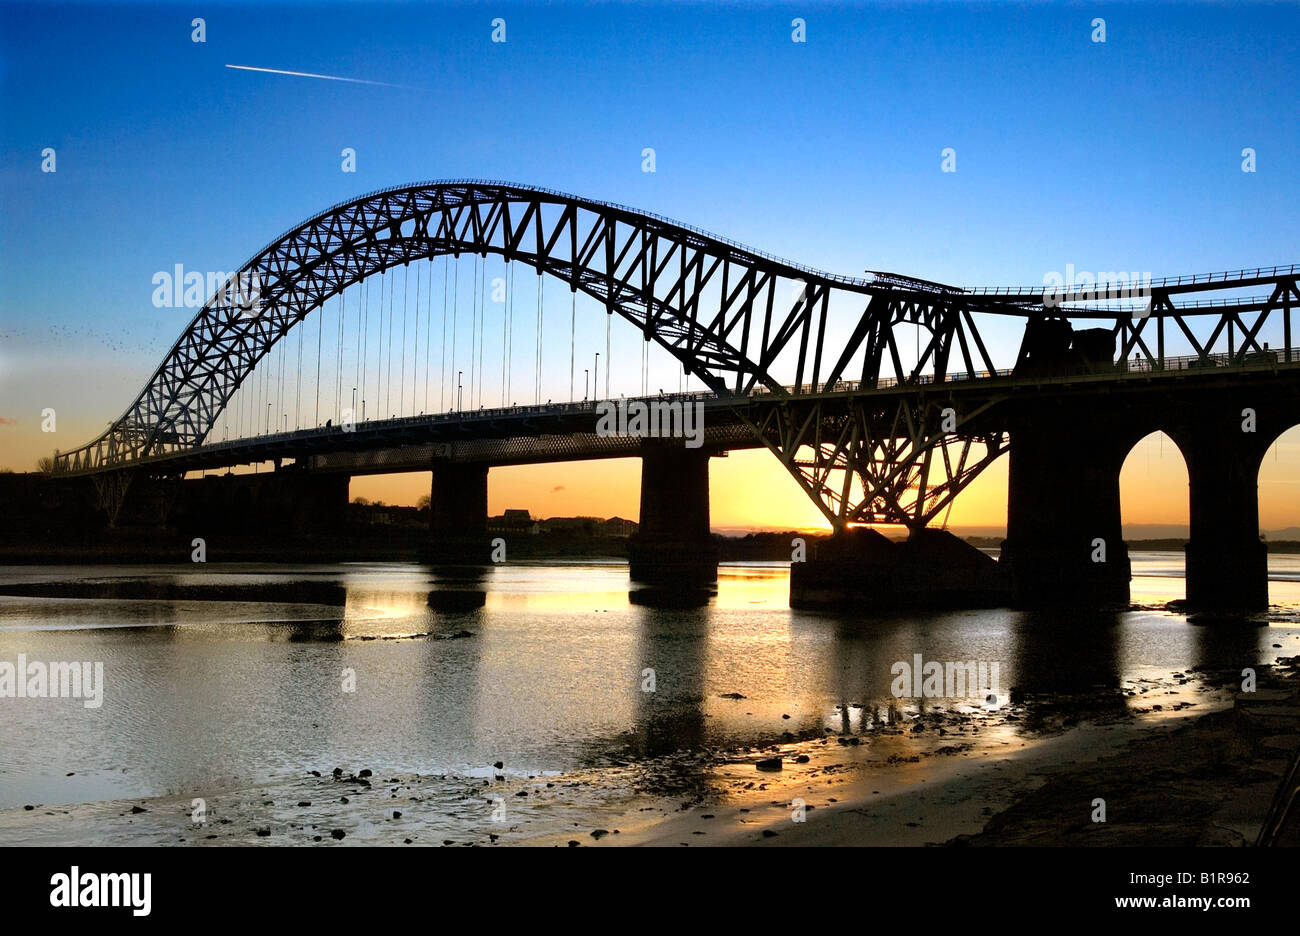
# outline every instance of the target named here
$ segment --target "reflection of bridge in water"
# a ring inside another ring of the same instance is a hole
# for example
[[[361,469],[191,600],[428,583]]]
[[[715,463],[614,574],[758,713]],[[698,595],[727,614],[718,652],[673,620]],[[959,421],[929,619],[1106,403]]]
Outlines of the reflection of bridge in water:
[[[766,447],[776,455],[846,543],[798,571],[818,590],[871,600],[870,591],[944,590],[929,561],[940,554],[973,563],[926,531],[986,466],[1010,451],[1008,534],[999,570],[1018,601],[1127,600],[1129,565],[1121,536],[1118,475],[1129,449],[1152,430],[1167,431],[1186,458],[1190,484],[1189,603],[1257,607],[1267,602],[1265,554],[1258,537],[1257,474],[1261,457],[1277,436],[1300,420],[1300,356],[1292,334],[1298,270],[1282,267],[1084,287],[963,289],[883,272],[851,278],[824,273],[645,212],[545,190],[494,182],[454,181],[383,190],[328,209],[270,243],[208,299],[133,404],[98,439],[54,459],[56,477],[91,476],[112,519],[138,479],[178,478],[189,472],[268,462],[325,517],[341,514],[350,475],[432,469],[433,559],[485,562],[487,473],[495,465],[635,456],[643,460],[640,533],[633,545],[633,572],[672,581],[709,579],[716,564],[708,532],[708,459],[733,448]],[[596,397],[611,399],[611,323],[630,322],[643,346],[639,398],[703,405],[706,438],[697,450],[676,439],[616,438],[597,432]],[[605,327],[604,392],[600,391],[600,351],[584,374],[584,402],[542,402],[557,378],[546,335],[545,274],[569,287],[569,396],[576,397],[578,301],[583,300],[583,340]],[[868,556],[893,564],[887,547],[853,530],[873,523],[906,525],[920,563],[861,581]],[[703,393],[655,394],[651,387],[650,344],[659,346]],[[515,360],[517,312],[536,299],[532,365]],[[470,331],[459,335],[462,256],[472,260]],[[500,330],[500,394],[496,396],[497,361],[485,357],[489,311]],[[521,301],[513,273],[520,262],[537,273],[536,287]],[[513,405],[520,376],[532,376],[532,405]],[[991,350],[1013,340],[1017,358],[997,361]],[[203,479],[236,490],[246,476]],[[257,283],[254,303],[233,284]],[[500,267],[489,298],[488,261]],[[440,291],[442,336],[433,347]]]

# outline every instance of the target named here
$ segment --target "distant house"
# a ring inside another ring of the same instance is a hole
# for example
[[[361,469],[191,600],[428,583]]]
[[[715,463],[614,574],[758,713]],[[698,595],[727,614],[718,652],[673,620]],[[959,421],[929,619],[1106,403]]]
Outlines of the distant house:
[[[638,530],[638,524],[633,521],[618,517],[614,517],[604,521],[601,527],[601,535],[612,537],[626,538],[634,536]]]
[[[576,517],[555,517],[544,520],[540,524],[542,532],[550,534],[573,535],[626,538],[636,534],[639,525],[634,522],[617,517],[608,519],[586,516]]]
[[[537,535],[539,531],[539,523],[532,519],[529,511],[525,509],[506,509],[500,517],[490,517],[487,523],[488,531],[492,533],[523,533],[529,535]]]

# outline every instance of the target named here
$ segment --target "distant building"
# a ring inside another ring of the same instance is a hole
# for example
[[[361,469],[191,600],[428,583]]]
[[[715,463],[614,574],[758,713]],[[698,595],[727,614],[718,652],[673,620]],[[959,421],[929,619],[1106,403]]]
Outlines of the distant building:
[[[638,524],[633,521],[618,517],[614,517],[604,521],[601,527],[601,535],[612,537],[626,538],[634,536],[638,530]]]
[[[488,531],[492,533],[523,533],[529,535],[537,535],[539,531],[539,524],[531,518],[530,512],[525,509],[506,509],[501,516],[488,518],[487,525]]]
[[[629,537],[635,534],[638,528],[637,523],[616,517],[608,519],[588,516],[554,517],[539,522],[543,533],[611,537]]]

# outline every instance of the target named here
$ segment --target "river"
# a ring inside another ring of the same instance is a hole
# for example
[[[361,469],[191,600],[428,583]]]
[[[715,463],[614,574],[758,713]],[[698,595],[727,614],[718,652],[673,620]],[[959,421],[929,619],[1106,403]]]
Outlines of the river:
[[[10,567],[0,568],[0,593],[26,583],[29,595],[0,597],[0,660],[102,662],[103,704],[93,709],[74,698],[0,698],[0,811],[162,797],[189,798],[292,781],[312,771],[371,769],[375,776],[455,778],[441,810],[452,815],[467,785],[509,779],[583,776],[589,783],[639,795],[672,795],[683,770],[627,772],[662,759],[703,752],[741,752],[828,736],[847,740],[931,708],[987,721],[987,739],[1029,739],[1079,719],[1123,717],[1157,684],[1174,700],[1194,669],[1236,670],[1300,653],[1300,556],[1270,555],[1271,610],[1252,623],[1198,625],[1162,606],[1184,594],[1180,553],[1133,553],[1132,610],[1120,613],[1029,613],[1002,609],[862,618],[789,609],[787,567],[763,562],[722,566],[715,598],[703,608],[664,610],[629,602],[626,565],[612,562],[533,562],[491,567],[479,581],[441,581],[417,564]],[[996,663],[997,686],[970,687],[960,699],[897,698],[895,664],[924,660]],[[451,815],[448,835],[470,822]]]

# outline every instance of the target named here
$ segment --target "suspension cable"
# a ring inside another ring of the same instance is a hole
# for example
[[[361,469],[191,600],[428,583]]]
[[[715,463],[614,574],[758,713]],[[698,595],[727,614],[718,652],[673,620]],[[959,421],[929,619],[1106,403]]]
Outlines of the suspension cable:
[[[501,406],[506,407],[506,386],[507,352],[509,317],[509,305],[510,301],[509,290],[509,280],[512,273],[508,258],[506,264],[505,277],[503,281],[503,285],[506,291],[505,301],[503,305],[503,332],[502,357],[502,375]]]
[[[507,311],[509,322],[509,335],[507,355],[506,378],[506,390],[503,405],[512,405],[510,398],[513,356],[513,312],[515,271],[513,264],[509,270],[507,305]]]
[[[440,348],[440,378],[439,382],[440,390],[439,412],[445,412],[444,405],[446,349],[447,299],[448,272],[450,267],[450,255],[444,255],[444,303],[442,321],[442,336]]]
[[[456,370],[456,356],[458,308],[459,255],[457,254],[453,286],[452,327],[453,339],[451,357],[451,366],[448,373],[448,381],[450,381],[452,372]],[[448,382],[448,395],[450,399],[453,390]],[[459,408],[459,399],[456,404]]]
[[[320,425],[319,419],[320,403],[320,378],[322,345],[323,325],[323,309],[317,309],[318,321],[318,343],[317,366],[315,389],[316,402],[315,409],[315,421],[318,428]]]
[[[381,274],[381,292],[378,313],[378,333],[377,348],[375,401],[376,409],[380,411],[380,417],[382,420],[382,397],[384,362],[384,318],[385,290],[387,282],[387,272],[385,269]]]
[[[363,292],[363,306],[364,326],[361,332],[361,343],[359,367],[359,384],[362,401],[362,413],[364,418],[365,408],[365,399],[367,392],[368,327],[370,292],[370,282],[367,278],[362,284]]]
[[[355,354],[355,361],[353,399],[353,407],[356,411],[356,394],[361,386],[360,377],[361,357],[362,311],[358,308],[357,323],[357,337],[354,348]],[[363,302],[362,298],[365,285],[364,281],[357,288],[357,296],[359,304]],[[354,412],[354,420],[360,421],[360,416],[358,412]]]
[[[284,388],[285,350],[285,343],[282,339],[278,344],[280,355],[279,386],[277,392],[277,409],[283,410],[286,405],[285,397],[287,395]],[[287,422],[287,414],[284,414],[284,421]]]
[[[543,298],[544,282],[542,273],[539,268],[537,284],[537,312],[535,364],[535,405],[540,405],[542,345],[543,315]]]
[[[428,276],[428,286],[426,292],[426,357],[424,387],[422,413],[427,413],[429,409],[429,399],[428,386],[431,356],[431,343],[433,300],[433,288],[432,283],[434,264],[432,255],[427,262]]]
[[[387,357],[385,391],[385,409],[389,409],[389,416],[392,416],[391,405],[392,349],[393,343],[393,318],[395,303],[395,275],[390,285],[389,294]]]
[[[478,340],[478,253],[474,251],[474,290],[469,303],[469,408],[474,409],[474,349]]]
[[[477,397],[480,410],[483,404],[484,354],[486,314],[487,306],[487,257],[484,253],[481,275],[480,307],[479,324],[479,334],[478,339],[479,355],[477,375],[478,379],[478,390]]]
[[[403,338],[400,350],[401,362],[401,367],[399,381],[399,402],[398,415],[404,415],[404,392],[405,364],[407,344],[406,340],[407,328],[407,302],[409,290],[409,264],[404,267],[404,291],[403,314]]]
[[[416,413],[416,400],[419,381],[419,335],[421,288],[422,284],[419,263],[417,258],[416,265],[417,293],[415,301],[415,327],[413,345],[414,356],[413,365],[413,382],[412,413]]]
[[[341,394],[345,308],[345,291],[339,291],[339,312],[338,335],[336,354],[336,422],[341,422],[342,417]]]

